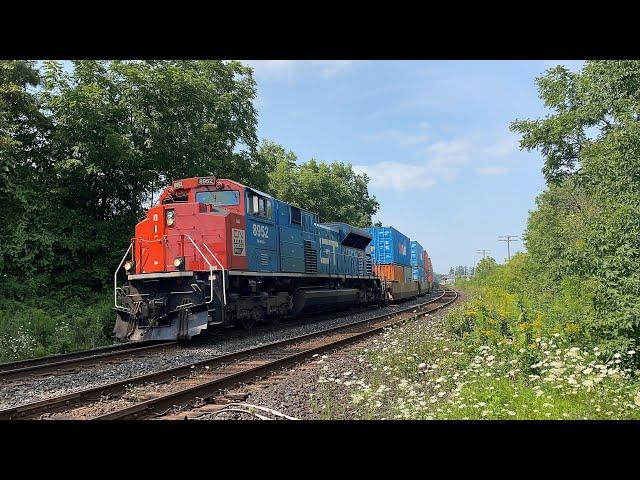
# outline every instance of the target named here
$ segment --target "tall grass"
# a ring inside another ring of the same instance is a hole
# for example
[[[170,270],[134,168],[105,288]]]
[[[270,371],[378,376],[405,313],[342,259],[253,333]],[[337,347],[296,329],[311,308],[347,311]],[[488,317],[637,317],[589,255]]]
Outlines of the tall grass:
[[[0,305],[0,362],[5,362],[58,353],[64,353],[113,343],[112,331],[114,319],[110,295],[88,295],[83,297],[75,296],[65,299],[63,295],[58,298],[50,298],[39,304],[18,302],[14,300],[1,300]]]

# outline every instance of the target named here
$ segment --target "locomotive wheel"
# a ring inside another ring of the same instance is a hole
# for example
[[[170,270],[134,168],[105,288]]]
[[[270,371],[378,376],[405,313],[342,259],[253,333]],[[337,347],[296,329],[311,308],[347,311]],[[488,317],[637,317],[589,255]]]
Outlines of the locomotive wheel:
[[[255,318],[251,317],[243,317],[240,321],[242,327],[246,330],[248,330],[252,328],[255,324],[256,323]]]

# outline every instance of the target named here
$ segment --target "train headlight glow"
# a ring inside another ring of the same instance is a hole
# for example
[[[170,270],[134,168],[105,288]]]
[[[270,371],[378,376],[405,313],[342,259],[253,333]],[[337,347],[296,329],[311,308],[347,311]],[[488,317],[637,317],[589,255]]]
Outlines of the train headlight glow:
[[[134,266],[134,262],[132,261],[128,261],[124,263],[124,268],[126,272],[130,272],[133,268]]]
[[[182,257],[176,257],[173,262],[174,267],[178,269],[180,269],[184,267],[184,258]]]
[[[166,222],[167,226],[173,226],[175,223],[175,211],[173,210],[167,210],[166,213]]]

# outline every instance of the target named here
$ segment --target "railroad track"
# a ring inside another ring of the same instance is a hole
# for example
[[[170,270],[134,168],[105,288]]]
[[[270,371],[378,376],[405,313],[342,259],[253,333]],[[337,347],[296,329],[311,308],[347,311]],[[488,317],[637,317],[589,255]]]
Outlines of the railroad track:
[[[247,336],[266,330],[284,328],[289,324],[299,321],[315,322],[334,317],[336,312],[301,316],[287,319],[280,324],[275,325],[269,324],[261,325],[247,331],[237,328],[233,328],[214,333],[204,338],[193,339],[189,341],[159,341],[135,343],[125,343],[65,354],[59,354],[0,364],[0,382],[15,380],[24,381],[30,377],[50,375],[62,375],[77,372],[80,368],[96,367],[106,363],[121,362],[138,359],[151,353],[171,350],[182,346],[190,348],[224,339],[230,339]],[[356,313],[365,309],[357,309],[350,313]]]
[[[125,343],[65,354],[54,355],[0,364],[0,380],[8,380],[33,375],[43,375],[67,373],[81,367],[102,362],[148,352],[173,348],[178,345],[179,341],[171,341],[167,342]]]
[[[447,306],[456,300],[457,293],[450,290],[425,302],[386,314],[319,331],[209,359],[59,396],[28,404],[0,410],[0,419],[39,418],[48,413],[48,418],[119,419],[139,419],[162,416],[178,406],[185,406],[194,401],[201,401],[221,391],[243,382],[247,382],[289,365],[297,363],[317,353],[333,349],[374,334],[389,326],[412,319]],[[143,389],[138,393],[131,391],[136,388]],[[149,386],[155,387],[148,391]]]

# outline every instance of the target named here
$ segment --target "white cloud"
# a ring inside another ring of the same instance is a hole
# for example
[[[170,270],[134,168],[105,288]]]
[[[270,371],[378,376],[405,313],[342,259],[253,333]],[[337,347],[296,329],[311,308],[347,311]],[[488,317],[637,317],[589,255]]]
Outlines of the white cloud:
[[[461,138],[450,141],[443,141],[437,142],[427,147],[427,165],[431,172],[448,180],[452,180],[456,178],[461,168],[465,165],[470,163],[472,158],[472,154],[475,149],[473,144],[469,139]]]
[[[519,146],[517,138],[513,136],[510,136],[499,140],[484,147],[482,153],[488,156],[495,157],[505,157],[514,153],[518,151]]]
[[[256,76],[271,79],[279,79],[291,77],[296,69],[296,61],[290,60],[247,60],[241,62],[253,68]]]
[[[367,142],[384,141],[390,141],[398,144],[402,146],[408,146],[426,142],[429,138],[427,135],[419,133],[412,133],[395,130],[384,130],[386,131],[381,131],[372,135],[367,135],[362,138]]]
[[[323,78],[331,78],[335,76],[339,73],[352,69],[355,65],[355,62],[351,60],[316,60],[311,63],[316,67],[320,69],[320,73]]]
[[[472,170],[481,175],[502,175],[508,173],[509,168],[501,164],[517,147],[517,142],[511,136],[492,139],[485,135],[470,135],[449,140],[441,140],[430,144],[424,148],[424,156],[422,161],[410,164],[390,161],[385,161],[369,165],[353,166],[356,171],[365,172],[371,177],[371,187],[401,191],[427,188],[435,185],[439,180],[452,181],[467,169],[476,167]],[[411,137],[404,133],[400,135],[398,131],[391,130],[371,136],[371,138],[391,138],[400,144],[415,140],[414,145],[427,140],[419,137],[421,133]]]
[[[417,125],[417,131],[412,132],[393,129],[383,130],[373,134],[364,136],[363,138],[366,142],[387,141],[403,146],[407,146],[419,144],[427,142],[431,137],[423,132],[428,128],[428,124],[426,122],[422,122]]]
[[[405,191],[411,189],[419,189],[432,186],[437,182],[434,178],[428,174],[426,166],[420,165],[405,164],[398,162],[382,162],[369,166],[354,165],[354,170],[358,173],[367,173],[371,179],[371,186],[382,189],[390,189],[398,191]]]
[[[334,77],[340,73],[353,69],[356,65],[356,61],[346,60],[244,60],[241,62],[253,68],[256,76],[265,79],[273,80],[290,79],[305,68],[310,68],[312,72],[319,73],[322,78],[329,79]]]
[[[502,175],[508,172],[508,168],[500,166],[484,166],[486,167],[481,167],[477,169],[477,172],[482,175]]]

